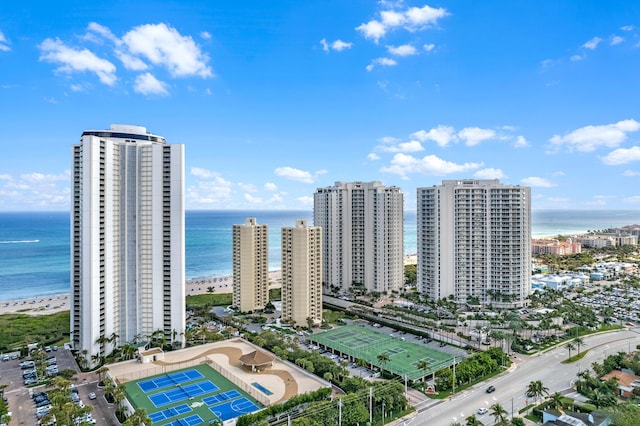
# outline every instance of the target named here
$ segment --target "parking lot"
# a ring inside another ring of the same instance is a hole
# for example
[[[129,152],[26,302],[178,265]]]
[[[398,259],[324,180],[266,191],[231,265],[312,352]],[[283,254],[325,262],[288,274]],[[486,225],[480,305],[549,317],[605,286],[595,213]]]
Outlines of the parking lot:
[[[12,416],[11,425],[21,425],[32,426],[37,424],[36,411],[36,404],[31,395],[46,391],[46,386],[28,387],[24,385],[23,374],[24,370],[19,365],[26,359],[12,359],[7,361],[0,361],[0,383],[7,385],[4,393],[8,400],[9,410]],[[115,407],[107,402],[103,395],[102,390],[97,387],[97,375],[93,373],[77,373],[75,383],[78,390],[78,396],[83,403],[94,406],[93,417],[99,425],[115,426],[119,424],[114,416]],[[69,350],[60,347],[57,351],[52,351],[46,354],[55,356],[59,370],[70,369],[79,372],[78,367]],[[93,391],[98,397],[94,400],[90,400],[88,396]]]

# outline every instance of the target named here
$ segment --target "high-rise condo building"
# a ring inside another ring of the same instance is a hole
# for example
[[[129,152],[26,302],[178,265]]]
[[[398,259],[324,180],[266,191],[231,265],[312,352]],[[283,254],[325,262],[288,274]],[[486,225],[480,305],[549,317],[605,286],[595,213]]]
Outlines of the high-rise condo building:
[[[290,321],[300,326],[315,324],[320,324],[322,320],[322,232],[321,228],[315,226],[309,227],[306,220],[298,219],[294,227],[285,227],[281,228],[282,272],[282,321]]]
[[[79,144],[73,145],[72,153],[71,236],[71,339],[75,349],[84,356],[88,366],[94,366],[115,347],[125,343],[145,341],[152,335],[180,345],[185,331],[184,182],[184,145],[169,145],[163,137],[148,133],[144,127],[113,124],[109,130],[88,130],[83,132]]]
[[[317,189],[314,195],[314,225],[322,227],[323,237],[323,285],[328,289],[343,293],[352,287],[372,292],[384,292],[402,289],[404,281],[403,250],[403,194],[399,188],[394,186],[383,186],[381,182],[336,182],[334,186]]]
[[[247,218],[244,224],[233,225],[233,305],[242,312],[246,312],[264,309],[269,302],[268,297],[268,224],[257,224],[255,218]]]
[[[522,307],[531,289],[531,237],[530,188],[502,184],[497,180],[468,180],[444,180],[441,186],[417,188],[417,221],[418,289],[432,298],[439,299],[453,296],[458,303],[477,303],[502,307]]]

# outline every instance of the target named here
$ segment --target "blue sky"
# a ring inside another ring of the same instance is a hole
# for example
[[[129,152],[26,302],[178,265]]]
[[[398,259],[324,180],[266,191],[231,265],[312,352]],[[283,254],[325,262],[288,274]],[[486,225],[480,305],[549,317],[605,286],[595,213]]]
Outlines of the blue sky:
[[[533,209],[639,209],[640,201],[640,1],[365,1],[361,0],[275,1],[57,1],[1,2],[0,7],[0,146],[0,210],[68,210],[70,150],[85,129],[107,129],[113,123],[140,125],[172,142],[186,145],[186,200],[188,209],[311,209],[314,189],[339,181],[376,180],[403,188],[406,210],[415,210],[415,187],[438,185],[443,179],[499,178],[503,183],[532,186]]]

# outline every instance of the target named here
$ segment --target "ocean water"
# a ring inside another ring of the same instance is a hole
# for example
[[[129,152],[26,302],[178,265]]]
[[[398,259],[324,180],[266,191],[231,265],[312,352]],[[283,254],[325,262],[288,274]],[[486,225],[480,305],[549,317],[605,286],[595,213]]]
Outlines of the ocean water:
[[[0,212],[0,300],[9,300],[66,293],[69,289],[69,218],[67,212],[39,212],[17,213]],[[271,270],[280,269],[280,228],[284,226],[294,226],[296,219],[306,219],[312,224],[313,215],[311,210],[299,211],[189,211],[185,213],[186,227],[186,261],[185,274],[188,279],[231,274],[232,262],[232,225],[243,223],[247,217],[256,217],[258,223],[269,225],[269,261]],[[595,211],[539,210],[532,214],[533,237],[581,232],[640,223],[640,210],[599,210]],[[416,212],[407,211],[405,215],[405,254],[416,254]]]

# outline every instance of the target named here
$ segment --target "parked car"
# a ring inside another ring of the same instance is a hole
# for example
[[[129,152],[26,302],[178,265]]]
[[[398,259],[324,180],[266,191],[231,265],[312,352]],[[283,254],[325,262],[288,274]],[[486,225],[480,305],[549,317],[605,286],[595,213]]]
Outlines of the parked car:
[[[90,400],[95,400],[97,397],[95,393],[94,392],[90,392],[88,396]]]
[[[480,407],[479,409],[478,407],[477,414],[482,415],[487,413],[488,411],[488,409],[484,407]]]

